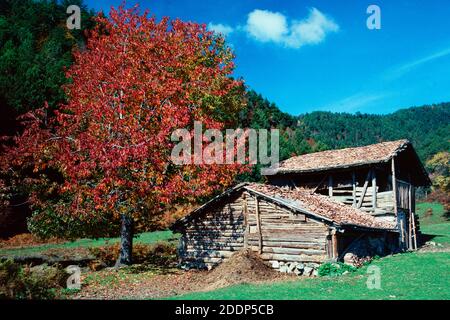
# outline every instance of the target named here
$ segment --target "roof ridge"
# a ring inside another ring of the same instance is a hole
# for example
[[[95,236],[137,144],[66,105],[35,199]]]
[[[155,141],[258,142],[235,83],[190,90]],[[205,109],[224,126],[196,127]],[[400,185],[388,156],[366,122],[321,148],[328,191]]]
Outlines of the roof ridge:
[[[387,162],[399,153],[408,148],[408,146],[412,146],[411,142],[407,139],[398,139],[400,140],[386,141],[364,146],[350,147],[339,149],[334,149],[304,154],[291,157],[280,162],[277,167],[272,170],[276,173],[303,172],[319,171],[352,167]]]
[[[282,161],[282,162],[293,158],[300,157],[307,155],[323,153],[339,151],[353,149],[366,148],[389,143],[398,143],[402,142],[402,144],[397,147],[397,149],[401,148],[403,146],[408,143],[412,143],[407,139],[399,139],[397,140],[393,140],[380,142],[367,145],[359,146],[347,147],[334,149],[330,149],[326,150],[313,152],[294,156]]]

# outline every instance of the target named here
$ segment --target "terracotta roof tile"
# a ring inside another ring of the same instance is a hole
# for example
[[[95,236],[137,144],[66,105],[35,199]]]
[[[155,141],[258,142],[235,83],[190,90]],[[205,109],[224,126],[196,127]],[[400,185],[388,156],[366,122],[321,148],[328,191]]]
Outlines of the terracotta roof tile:
[[[311,194],[310,189],[291,189],[287,187],[279,187],[266,184],[250,183],[245,186],[245,189],[263,194],[285,202],[294,206],[330,220],[338,224],[348,224],[365,227],[373,228],[394,229],[396,224],[390,222],[379,220],[375,218],[368,213],[345,204],[333,200],[326,196],[317,194]]]
[[[391,157],[404,148],[409,144],[409,140],[399,140],[393,141],[379,143],[360,147],[356,147],[312,153],[293,157],[281,162],[279,168],[275,171],[280,173],[287,172],[296,172],[307,171],[324,170],[357,166],[362,165],[389,161]]]

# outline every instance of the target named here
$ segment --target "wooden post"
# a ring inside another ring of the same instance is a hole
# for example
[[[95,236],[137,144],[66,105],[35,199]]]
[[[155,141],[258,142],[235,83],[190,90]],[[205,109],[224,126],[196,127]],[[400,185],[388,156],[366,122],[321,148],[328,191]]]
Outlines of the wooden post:
[[[416,250],[418,249],[417,238],[417,234],[415,220],[415,215],[413,211],[412,214],[412,224],[414,236],[414,249]]]
[[[372,170],[369,170],[369,171],[366,178],[363,188],[362,193],[357,205],[357,208],[361,208],[363,201],[364,198],[367,191],[368,186],[371,175]]]
[[[330,174],[328,179],[328,183],[329,197],[332,197],[333,195],[333,178],[331,174]]]
[[[404,248],[405,241],[404,234],[404,219],[401,219],[400,222],[400,231],[401,237],[402,251]]]
[[[377,186],[376,177],[376,173],[374,169],[372,169],[372,208],[373,212],[375,212],[377,204]]]
[[[336,260],[337,260],[338,256],[338,245],[337,241],[336,230],[332,230],[332,251],[333,259]]]
[[[413,219],[413,223],[414,241],[414,245],[415,249],[418,249],[417,230],[415,220],[415,189],[414,185],[411,184],[412,189],[412,193],[411,202],[412,200],[411,207]]]
[[[416,231],[415,222],[415,218],[413,208],[413,187],[411,183],[409,186],[409,196],[408,194],[409,200],[409,210],[410,230],[410,249],[417,249],[417,242],[416,235],[417,235]]]
[[[259,202],[259,200],[257,196],[255,197],[256,215],[256,219],[259,239],[259,247],[258,249],[260,255],[262,252],[262,234],[260,217]]]
[[[247,196],[244,192],[243,197],[244,195],[243,204],[244,223],[245,224],[244,237],[244,248],[247,249],[248,247],[248,235],[249,231],[248,216],[248,203]]]
[[[352,171],[352,189],[353,187],[352,194],[352,198],[353,196],[352,202],[352,206],[355,207],[356,207],[356,176],[354,171]]]
[[[392,157],[391,164],[392,183],[394,206],[394,212],[396,217],[398,215],[397,202],[397,186],[396,179],[395,166],[395,162],[394,157]]]

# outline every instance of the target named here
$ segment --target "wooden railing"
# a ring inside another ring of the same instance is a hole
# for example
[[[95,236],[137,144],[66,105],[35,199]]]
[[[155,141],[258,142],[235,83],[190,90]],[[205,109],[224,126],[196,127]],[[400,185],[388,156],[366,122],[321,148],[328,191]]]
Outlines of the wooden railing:
[[[377,192],[376,208],[373,207],[373,195],[372,188],[368,188],[366,192],[363,200],[360,209],[364,211],[383,214],[384,213],[394,213],[394,206],[393,191],[389,191]],[[334,189],[333,199],[343,203],[354,207],[359,200],[361,196],[363,191],[363,187],[356,187],[355,191],[355,195],[356,199],[354,201],[352,190],[348,189]]]

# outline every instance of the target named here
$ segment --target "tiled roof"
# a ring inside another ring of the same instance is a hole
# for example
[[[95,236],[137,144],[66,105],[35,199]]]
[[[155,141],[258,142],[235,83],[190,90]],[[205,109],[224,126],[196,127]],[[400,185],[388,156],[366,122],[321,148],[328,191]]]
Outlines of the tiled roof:
[[[352,225],[371,228],[394,229],[396,224],[385,221],[376,219],[368,213],[348,205],[336,201],[326,196],[318,194],[312,194],[309,189],[291,189],[287,187],[281,187],[265,184],[250,183],[243,187],[250,191],[255,191],[263,195],[268,196],[297,208],[301,210],[305,210],[314,215],[325,218],[339,225]]]
[[[329,223],[342,226],[350,225],[358,227],[391,230],[396,228],[395,224],[386,221],[378,220],[369,214],[358,209],[333,200],[326,196],[311,193],[310,189],[291,189],[287,187],[279,187],[267,184],[249,183],[243,183],[232,188],[217,196],[193,211],[185,217],[175,222],[171,229],[176,230],[194,217],[200,217],[201,213],[211,207],[214,207],[218,201],[222,201],[234,193],[244,189],[251,193],[264,197],[293,210],[325,220]]]
[[[409,140],[399,140],[379,143],[360,147],[356,147],[312,153],[293,157],[286,160],[282,161],[275,172],[280,173],[326,170],[333,169],[351,167],[388,161],[395,155],[409,144]]]

